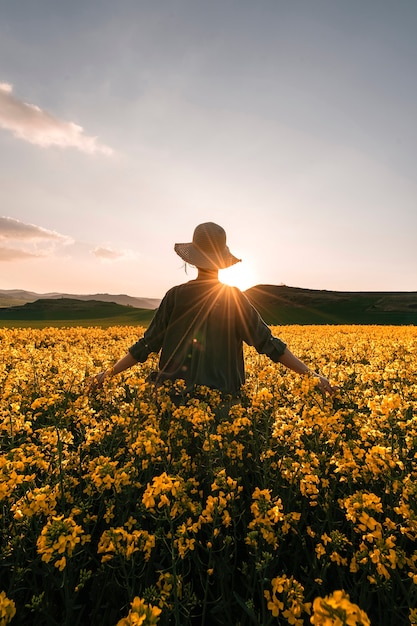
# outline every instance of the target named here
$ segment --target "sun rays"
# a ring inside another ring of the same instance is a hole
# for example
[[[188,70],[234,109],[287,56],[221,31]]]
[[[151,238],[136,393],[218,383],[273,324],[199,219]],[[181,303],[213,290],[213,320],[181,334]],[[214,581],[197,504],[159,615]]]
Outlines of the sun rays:
[[[257,280],[254,268],[252,265],[245,262],[240,262],[226,269],[219,271],[219,280],[224,284],[237,287],[243,291],[256,284]]]

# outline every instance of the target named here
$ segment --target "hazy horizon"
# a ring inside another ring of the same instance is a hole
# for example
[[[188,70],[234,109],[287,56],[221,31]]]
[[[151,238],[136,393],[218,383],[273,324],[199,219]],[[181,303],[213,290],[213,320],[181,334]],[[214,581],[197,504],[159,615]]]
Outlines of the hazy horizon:
[[[42,296],[49,295],[87,296],[117,296],[135,299],[151,300],[161,300],[165,294],[163,293],[158,296],[149,296],[145,294],[137,294],[125,292],[88,292],[48,291],[44,292],[22,289],[0,289],[0,294],[8,292],[19,292]],[[258,283],[242,289],[245,291],[257,287],[266,286],[281,287],[285,288],[308,291],[319,291],[349,293],[400,293],[417,293],[417,290],[392,290],[388,291],[384,290],[337,290],[317,289],[296,285],[292,285],[269,283]]]

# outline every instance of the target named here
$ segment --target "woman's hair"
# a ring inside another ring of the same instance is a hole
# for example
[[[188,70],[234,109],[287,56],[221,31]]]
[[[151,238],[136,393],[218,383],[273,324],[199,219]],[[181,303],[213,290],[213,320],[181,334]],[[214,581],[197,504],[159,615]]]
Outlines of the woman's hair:
[[[185,273],[188,274],[188,268],[198,269],[197,267],[189,263],[185,262],[184,261],[184,265],[183,265]]]

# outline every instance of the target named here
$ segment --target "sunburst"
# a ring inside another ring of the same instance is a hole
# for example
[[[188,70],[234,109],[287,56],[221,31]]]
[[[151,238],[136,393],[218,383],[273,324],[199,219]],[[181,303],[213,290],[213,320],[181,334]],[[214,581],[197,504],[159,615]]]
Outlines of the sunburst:
[[[235,286],[243,291],[256,284],[255,272],[253,266],[244,261],[243,261],[219,272],[219,280],[223,283],[231,286]]]

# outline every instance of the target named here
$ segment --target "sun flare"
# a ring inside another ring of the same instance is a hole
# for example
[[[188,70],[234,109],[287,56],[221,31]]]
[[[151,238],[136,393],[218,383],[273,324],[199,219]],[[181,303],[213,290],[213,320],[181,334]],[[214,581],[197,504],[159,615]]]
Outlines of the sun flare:
[[[254,285],[256,282],[254,269],[243,261],[228,268],[219,271],[219,280],[223,283],[228,285],[237,287],[243,291]]]

